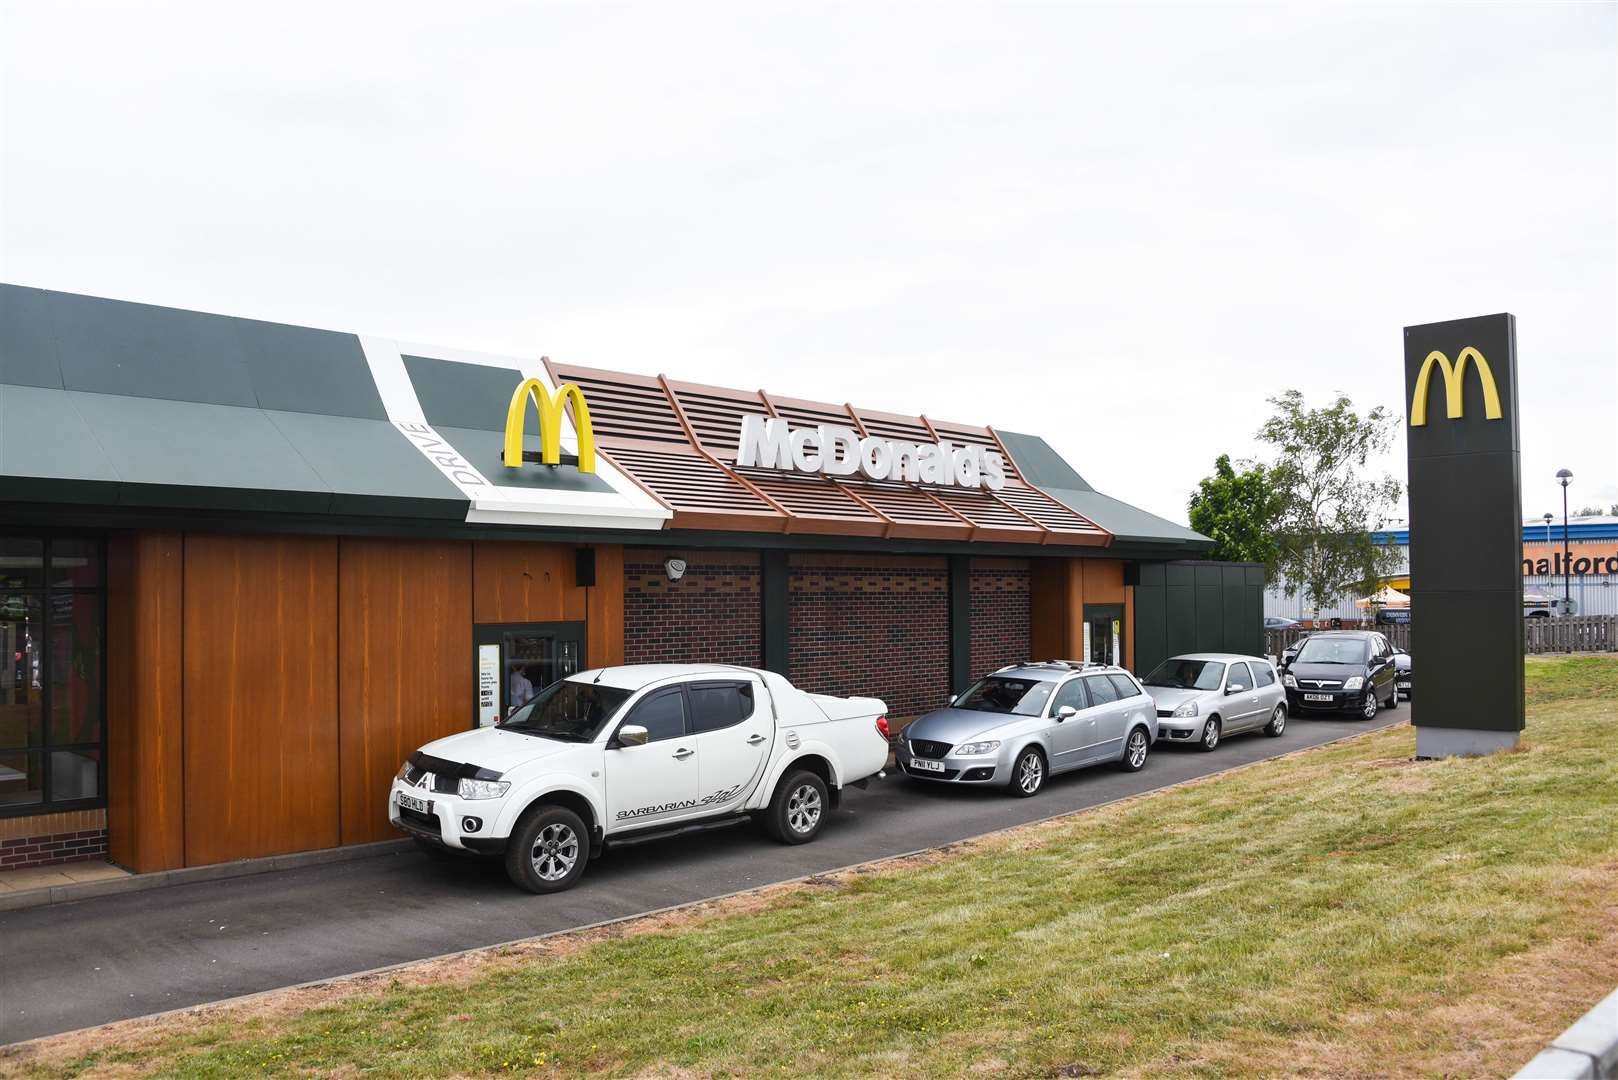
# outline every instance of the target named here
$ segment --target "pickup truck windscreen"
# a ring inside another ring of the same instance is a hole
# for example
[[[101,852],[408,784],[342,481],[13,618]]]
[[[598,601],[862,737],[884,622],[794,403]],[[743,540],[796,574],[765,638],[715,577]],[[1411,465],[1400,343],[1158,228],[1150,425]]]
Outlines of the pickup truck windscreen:
[[[629,698],[631,691],[609,686],[563,680],[544,688],[530,701],[516,710],[497,726],[505,730],[571,742],[591,742]]]

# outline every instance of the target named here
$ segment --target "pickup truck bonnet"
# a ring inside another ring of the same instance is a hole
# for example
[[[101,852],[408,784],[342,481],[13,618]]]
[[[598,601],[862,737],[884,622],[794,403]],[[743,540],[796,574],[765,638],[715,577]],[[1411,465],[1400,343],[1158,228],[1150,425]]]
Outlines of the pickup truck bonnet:
[[[579,745],[490,727],[460,733],[436,740],[421,747],[422,752],[452,761],[466,763],[504,773],[521,765],[561,753]]]

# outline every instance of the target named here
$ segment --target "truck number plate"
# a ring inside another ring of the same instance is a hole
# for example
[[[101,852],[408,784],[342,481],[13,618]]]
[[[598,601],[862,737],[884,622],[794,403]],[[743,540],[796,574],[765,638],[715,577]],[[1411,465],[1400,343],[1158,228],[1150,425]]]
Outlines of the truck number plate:
[[[1324,702],[1329,702],[1333,700],[1332,694],[1306,693],[1302,695],[1305,701]]]
[[[398,796],[398,803],[401,808],[410,810],[425,814],[432,814],[432,802],[401,792]]]
[[[922,759],[912,758],[910,764],[912,768],[921,771],[943,773],[945,769],[942,762]]]

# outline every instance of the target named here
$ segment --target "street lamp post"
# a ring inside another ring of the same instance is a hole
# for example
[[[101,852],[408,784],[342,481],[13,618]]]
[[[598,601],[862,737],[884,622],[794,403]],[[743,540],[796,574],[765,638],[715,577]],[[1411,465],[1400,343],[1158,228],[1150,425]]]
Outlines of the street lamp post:
[[[1564,582],[1564,597],[1563,614],[1571,614],[1570,555],[1570,547],[1568,525],[1568,487],[1573,476],[1570,470],[1563,468],[1556,475],[1563,489],[1564,517],[1564,547],[1563,560]],[[1568,650],[1571,651],[1571,643]]]
[[[1551,513],[1548,512],[1543,515],[1543,519],[1545,527],[1545,542],[1548,549],[1551,542],[1551,532],[1550,530],[1553,517]]]

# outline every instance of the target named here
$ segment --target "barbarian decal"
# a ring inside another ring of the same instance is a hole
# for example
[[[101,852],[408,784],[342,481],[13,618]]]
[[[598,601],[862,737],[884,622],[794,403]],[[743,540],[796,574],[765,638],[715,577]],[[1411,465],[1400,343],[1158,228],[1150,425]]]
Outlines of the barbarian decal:
[[[687,800],[620,811],[615,815],[618,820],[628,820],[693,808],[706,805],[720,804],[732,800],[742,789],[743,785],[738,784],[726,789],[712,793],[697,800]]]

